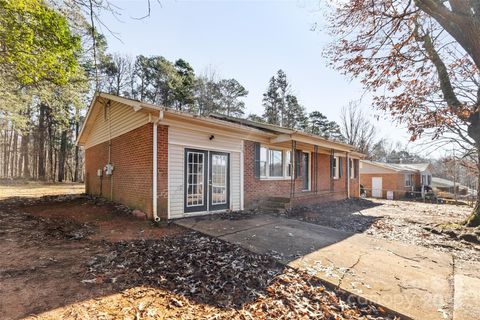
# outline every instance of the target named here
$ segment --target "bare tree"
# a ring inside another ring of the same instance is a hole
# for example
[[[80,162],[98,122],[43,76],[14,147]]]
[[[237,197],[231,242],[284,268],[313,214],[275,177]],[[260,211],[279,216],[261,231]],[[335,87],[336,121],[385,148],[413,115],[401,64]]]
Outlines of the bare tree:
[[[345,137],[347,143],[354,146],[362,153],[369,155],[375,143],[376,135],[376,128],[370,121],[365,113],[361,110],[359,101],[351,101],[348,105],[342,108],[340,118],[340,127],[342,135]]]

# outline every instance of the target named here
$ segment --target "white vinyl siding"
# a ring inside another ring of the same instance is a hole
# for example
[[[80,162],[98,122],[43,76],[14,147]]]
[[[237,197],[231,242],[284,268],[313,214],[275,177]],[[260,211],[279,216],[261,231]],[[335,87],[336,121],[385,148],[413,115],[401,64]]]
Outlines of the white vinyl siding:
[[[169,127],[169,155],[168,153],[169,181],[169,219],[180,218],[196,214],[204,214],[208,212],[184,213],[184,156],[185,148],[194,148],[209,151],[217,151],[228,152],[230,155],[230,210],[241,210],[241,162],[242,140],[216,134],[210,140],[211,134],[204,132],[190,130],[187,128]]]
[[[211,134],[207,132],[197,131],[192,130],[187,127],[181,127],[169,126],[168,139],[170,144],[176,144],[190,147],[191,148],[195,148],[207,150],[224,151],[233,151],[242,152],[242,139],[227,137],[228,133],[225,135]]]
[[[168,156],[168,175],[169,185],[168,189],[169,201],[169,218],[176,218],[183,217],[184,207],[184,147],[177,145],[169,145]]]
[[[87,140],[85,144],[85,150],[96,145],[109,140],[110,138],[114,138],[140,127],[148,122],[148,115],[141,112],[135,112],[132,107],[116,102],[112,102],[106,113],[103,104],[99,109],[98,113],[95,115],[95,120],[94,122]]]

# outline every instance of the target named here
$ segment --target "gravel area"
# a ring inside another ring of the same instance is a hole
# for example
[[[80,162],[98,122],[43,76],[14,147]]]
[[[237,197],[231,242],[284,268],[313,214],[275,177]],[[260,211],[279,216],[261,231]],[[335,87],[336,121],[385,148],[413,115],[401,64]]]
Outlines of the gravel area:
[[[443,204],[373,199],[355,199],[327,203],[306,208],[302,208],[288,212],[289,217],[350,232],[365,233],[374,237],[390,240],[400,241],[409,244],[413,244],[451,253],[457,258],[463,260],[480,261],[480,228],[465,228],[461,224],[470,213],[471,208],[467,206],[459,206]]]

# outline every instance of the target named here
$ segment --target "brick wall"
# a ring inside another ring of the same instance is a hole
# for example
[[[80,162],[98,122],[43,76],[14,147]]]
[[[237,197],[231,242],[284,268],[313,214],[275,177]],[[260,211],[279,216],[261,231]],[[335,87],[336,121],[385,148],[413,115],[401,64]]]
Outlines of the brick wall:
[[[399,199],[404,197],[406,191],[411,189],[405,186],[405,177],[403,173],[383,173],[381,174],[361,174],[360,182],[367,190],[367,195],[371,197],[372,181],[373,177],[382,177],[382,190],[383,188],[382,197],[386,198],[387,189],[388,190],[394,191],[394,198]]]
[[[147,124],[111,140],[111,162],[114,166],[113,176],[108,176],[104,173],[102,177],[97,177],[97,170],[103,168],[108,162],[109,141],[102,143],[85,150],[85,165],[86,193],[98,195],[143,211],[151,218],[153,214],[152,205],[152,172],[153,138],[152,134],[153,124]],[[168,127],[159,125],[158,132],[158,215],[163,218],[167,218],[168,196],[167,188],[168,174]]]
[[[292,205],[301,204],[308,199],[308,203],[316,203],[324,201],[338,200],[345,199],[347,195],[347,188],[346,175],[347,161],[343,159],[343,174],[340,179],[330,179],[330,155],[324,154],[318,154],[318,162],[317,185],[318,195],[311,192],[303,192],[303,177],[298,177],[295,181],[295,196],[299,198],[292,201]],[[270,197],[290,197],[291,191],[291,179],[281,180],[264,180],[255,178],[254,165],[254,141],[244,141],[244,202],[245,208],[250,208],[255,207],[255,203],[263,198]],[[350,188],[352,197],[359,195],[358,187],[358,179],[350,179],[351,183]],[[312,153],[311,165],[310,172],[312,173],[311,178],[311,189],[314,190],[314,158]]]

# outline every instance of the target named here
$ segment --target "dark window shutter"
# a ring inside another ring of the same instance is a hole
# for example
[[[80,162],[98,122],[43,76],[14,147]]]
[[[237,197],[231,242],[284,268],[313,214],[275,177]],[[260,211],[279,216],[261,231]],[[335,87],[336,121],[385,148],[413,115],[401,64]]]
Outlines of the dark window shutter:
[[[256,178],[260,178],[260,143],[256,142],[255,141],[254,148],[254,173]]]
[[[342,176],[343,170],[343,158],[341,157],[339,157],[339,178],[343,177]]]
[[[295,150],[295,178],[299,177],[301,173],[301,158],[302,154],[300,150]]]
[[[330,177],[333,178],[334,176],[334,167],[335,159],[333,153],[332,153],[330,157]]]

